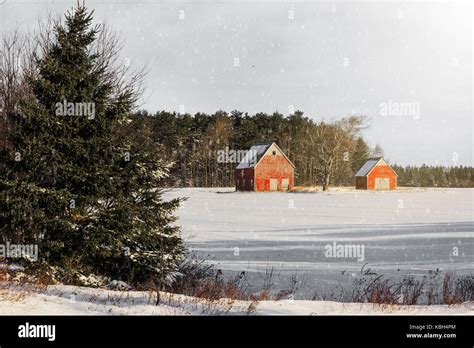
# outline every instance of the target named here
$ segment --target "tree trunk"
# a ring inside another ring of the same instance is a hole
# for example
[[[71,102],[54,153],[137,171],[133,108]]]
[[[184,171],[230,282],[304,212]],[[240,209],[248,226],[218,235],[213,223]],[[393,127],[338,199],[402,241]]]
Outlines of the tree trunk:
[[[155,279],[155,283],[156,299],[155,305],[158,306],[160,304],[161,300],[160,294],[161,284],[161,280]]]
[[[331,174],[327,173],[324,178],[323,189],[323,191],[327,191],[329,188],[330,179],[330,175]]]

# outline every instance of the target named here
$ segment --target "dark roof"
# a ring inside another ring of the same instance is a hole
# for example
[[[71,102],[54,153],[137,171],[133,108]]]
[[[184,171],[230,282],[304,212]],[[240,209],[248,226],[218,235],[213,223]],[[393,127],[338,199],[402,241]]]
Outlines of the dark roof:
[[[255,167],[255,166],[267,151],[272,144],[271,142],[270,144],[254,145],[251,147],[237,167],[236,169],[240,169],[251,168]]]
[[[366,176],[379,162],[382,158],[383,157],[375,157],[377,158],[372,158],[368,160],[367,161],[356,173],[355,176]]]
[[[280,148],[274,141],[273,143],[261,144],[252,146],[239,164],[236,169],[254,168],[259,162],[272,145],[275,145],[277,148],[294,168],[294,165]]]

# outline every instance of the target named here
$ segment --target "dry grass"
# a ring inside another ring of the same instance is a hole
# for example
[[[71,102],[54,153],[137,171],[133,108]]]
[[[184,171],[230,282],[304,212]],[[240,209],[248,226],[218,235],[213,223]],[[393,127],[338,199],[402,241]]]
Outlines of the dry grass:
[[[289,289],[277,292],[273,291],[274,279],[279,274],[273,267],[267,266],[264,276],[263,288],[257,292],[249,292],[250,286],[244,271],[235,277],[225,277],[220,270],[204,261],[191,256],[183,262],[180,269],[181,277],[160,292],[161,303],[176,308],[187,306],[206,315],[224,315],[237,308],[237,312],[251,314],[256,313],[259,301],[276,301],[289,298],[293,299],[298,290],[305,286],[305,281],[299,281],[294,276]],[[327,294],[320,296],[315,295],[311,300],[316,300],[359,303],[371,303],[384,306],[415,305],[455,305],[474,300],[474,278],[473,274],[461,276],[451,273],[442,274],[439,270],[429,272],[428,275],[415,277],[410,275],[390,278],[376,273],[364,265],[356,279],[348,290],[340,285]],[[21,301],[31,295],[45,293],[48,281],[40,277],[27,277],[21,272],[13,272],[0,268],[0,301]],[[149,292],[147,297],[136,297],[127,291],[116,291],[105,294],[90,294],[80,300],[98,306],[107,305],[118,306],[140,304],[156,304],[157,300],[156,286],[151,281],[134,289]],[[56,296],[67,297],[67,293],[57,292]]]
[[[338,288],[330,293],[321,295],[315,294],[312,299],[327,300],[342,302],[369,303],[384,305],[449,305],[460,304],[470,301],[474,301],[474,278],[473,274],[460,276],[451,273],[447,273],[442,276],[439,270],[427,272],[429,274],[419,277],[415,277],[411,275],[398,276],[391,278],[372,272],[370,268],[366,269],[364,264],[358,277],[349,289],[344,288],[339,284]]]
[[[181,265],[179,271],[181,275],[177,280],[165,288],[165,291],[200,298],[211,300],[218,300],[224,298],[236,300],[249,300],[251,296],[249,295],[248,290],[249,285],[245,277],[244,271],[238,276],[233,277],[229,279],[224,278],[221,271],[213,266],[206,263],[205,260],[197,259],[194,255],[190,255]]]
[[[45,285],[24,283],[24,284],[10,282],[8,281],[2,281],[0,284],[0,301],[7,301],[11,302],[22,301],[27,297],[36,294],[44,292],[46,289]]]
[[[245,308],[239,308],[248,314],[254,314],[257,310],[258,304],[262,301],[276,301],[287,298],[293,298],[295,293],[298,289],[299,282],[296,277],[293,277],[289,289],[273,293],[274,279],[280,274],[272,266],[268,265],[263,276],[264,278],[262,290],[254,292],[250,291],[250,285],[244,272],[232,277],[224,277],[223,273],[212,265],[208,264],[205,260],[197,259],[195,255],[191,255],[182,263],[179,272],[183,275],[164,290],[170,293],[179,294],[189,296],[195,303],[196,307],[200,307],[205,314],[220,314],[227,313],[233,309],[236,305],[240,306],[245,304]]]

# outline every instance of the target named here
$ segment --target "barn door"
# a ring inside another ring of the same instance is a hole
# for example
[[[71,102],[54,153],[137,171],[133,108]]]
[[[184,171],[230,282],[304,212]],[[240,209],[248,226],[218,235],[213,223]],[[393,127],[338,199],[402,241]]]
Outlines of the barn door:
[[[390,188],[390,179],[388,178],[375,178],[375,190],[389,190]]]
[[[285,191],[289,189],[289,179],[282,179],[282,190],[286,190]]]
[[[270,179],[270,191],[277,191],[278,189],[278,180],[276,179]]]

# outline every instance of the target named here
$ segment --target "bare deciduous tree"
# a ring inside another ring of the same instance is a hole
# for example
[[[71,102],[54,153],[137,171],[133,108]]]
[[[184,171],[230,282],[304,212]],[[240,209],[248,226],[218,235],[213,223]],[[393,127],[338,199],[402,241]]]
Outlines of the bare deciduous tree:
[[[351,143],[356,135],[365,127],[366,118],[362,116],[351,116],[337,121],[333,123],[320,122],[309,135],[309,139],[315,152],[315,161],[316,167],[320,174],[323,182],[323,191],[328,190],[335,169],[340,161],[344,159],[345,155],[349,148],[352,148]]]

